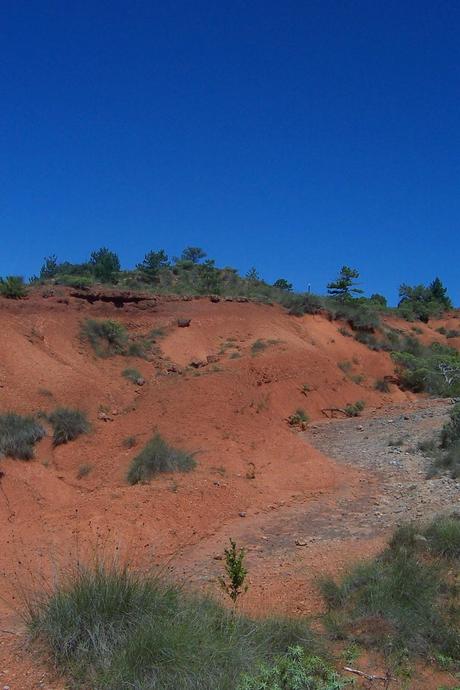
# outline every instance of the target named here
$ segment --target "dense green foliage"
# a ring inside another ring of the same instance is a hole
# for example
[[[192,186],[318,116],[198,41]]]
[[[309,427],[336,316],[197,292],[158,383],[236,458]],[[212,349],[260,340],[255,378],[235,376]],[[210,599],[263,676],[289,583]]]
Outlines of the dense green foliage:
[[[277,657],[272,664],[263,664],[255,675],[244,675],[239,684],[237,690],[340,690],[351,682],[342,678],[320,657],[311,655],[303,648],[298,646],[288,648],[286,653]]]
[[[456,349],[445,346],[435,342],[428,346],[424,346],[414,339],[407,337],[402,345],[402,351],[393,351],[392,356],[397,366],[401,382],[404,387],[415,392],[426,392],[441,396],[456,396],[460,394],[460,352]]]
[[[27,291],[22,276],[8,276],[4,278],[0,278],[0,295],[10,299],[21,299],[27,296]]]
[[[142,577],[115,566],[98,565],[91,569],[80,568],[58,583],[50,595],[29,604],[31,632],[47,645],[58,668],[67,675],[75,688],[93,688],[97,690],[156,690],[235,690],[239,682],[252,683],[241,688],[258,688],[257,679],[262,663],[271,664],[291,647],[302,646],[308,656],[318,653],[318,645],[306,622],[274,618],[254,621],[224,609],[208,599],[183,593],[178,587],[167,585],[151,577]],[[302,658],[297,663],[300,669],[308,661]],[[245,681],[242,674],[249,674]],[[319,685],[314,688],[330,688]]]
[[[147,283],[157,283],[159,279],[160,270],[169,266],[168,257],[163,249],[159,251],[151,251],[146,254],[142,263],[137,266],[141,279]]]
[[[362,400],[357,400],[356,402],[347,404],[344,409],[346,413],[349,417],[356,417],[360,415],[363,410],[365,406],[365,402]]]
[[[238,598],[247,590],[247,586],[244,585],[247,574],[247,570],[244,563],[245,557],[245,550],[242,548],[238,549],[235,541],[230,538],[230,547],[224,549],[225,561],[225,574],[218,579],[223,590],[230,598],[232,602],[236,605]]]
[[[3,455],[23,460],[31,460],[34,456],[34,444],[45,436],[45,431],[41,424],[32,416],[23,416],[13,413],[4,413],[0,415],[0,455]]]
[[[196,462],[192,453],[179,449],[173,448],[157,433],[153,437],[132,461],[127,474],[127,479],[130,484],[149,481],[152,477],[159,473],[179,471],[180,472],[187,472],[191,470],[196,466]]]
[[[341,269],[339,274],[335,281],[329,283],[327,286],[328,293],[338,300],[340,303],[351,299],[354,295],[363,293],[362,289],[356,287],[356,282],[359,277],[359,273],[357,270],[344,265]]]
[[[182,261],[188,261],[194,264],[199,263],[200,260],[206,258],[207,254],[203,249],[199,247],[189,246],[184,249],[181,256]]]
[[[61,407],[55,410],[47,416],[48,420],[53,428],[53,445],[56,446],[66,443],[75,439],[79,436],[90,431],[90,425],[85,414],[79,410]]]
[[[452,308],[452,304],[450,299],[447,294],[447,290],[443,285],[439,278],[435,278],[430,285],[426,286],[422,285],[410,286],[403,283],[399,289],[399,297],[400,299],[398,307],[402,315],[409,320],[413,320],[418,319],[424,322],[428,322],[429,317],[439,315],[443,312]]]
[[[136,385],[141,378],[142,380],[142,374],[137,369],[133,368],[130,367],[123,370],[122,375]]]
[[[383,652],[390,657],[396,658],[409,654],[435,657],[440,654],[450,659],[453,665],[460,665],[460,610],[459,593],[452,578],[451,560],[460,556],[460,521],[453,517],[439,519],[419,530],[415,525],[403,526],[396,531],[387,549],[374,560],[355,567],[338,583],[328,578],[322,582],[322,592],[329,609],[326,621],[331,635],[336,638],[350,639]]]
[[[121,267],[119,258],[116,254],[105,247],[103,247],[96,251],[92,252],[89,262],[92,271],[96,280],[106,283],[115,282]]]
[[[293,285],[285,279],[283,278],[279,278],[273,283],[273,287],[287,292],[292,292],[293,290]]]
[[[304,408],[298,408],[288,417],[288,421],[291,426],[300,426],[309,422],[309,417]]]

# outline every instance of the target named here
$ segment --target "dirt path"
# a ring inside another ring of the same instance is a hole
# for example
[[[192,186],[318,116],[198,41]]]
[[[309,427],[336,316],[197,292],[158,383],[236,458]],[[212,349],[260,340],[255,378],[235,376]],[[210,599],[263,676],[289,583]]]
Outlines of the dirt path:
[[[338,463],[359,471],[359,479],[347,487],[341,487],[333,494],[300,497],[287,504],[272,505],[265,510],[237,518],[197,545],[184,549],[173,562],[176,575],[200,587],[208,583],[212,592],[216,590],[216,578],[222,570],[221,554],[230,536],[247,549],[251,586],[245,605],[252,612],[262,612],[268,608],[285,612],[316,612],[320,606],[316,584],[316,578],[326,573],[338,574],[347,564],[378,551],[392,529],[401,522],[429,518],[440,511],[450,511],[460,507],[460,483],[447,477],[426,479],[429,461],[417,448],[420,441],[430,438],[445,422],[451,403],[444,400],[421,403],[408,412],[396,408],[365,418],[326,421],[314,424],[304,435],[307,443],[332,458]]]

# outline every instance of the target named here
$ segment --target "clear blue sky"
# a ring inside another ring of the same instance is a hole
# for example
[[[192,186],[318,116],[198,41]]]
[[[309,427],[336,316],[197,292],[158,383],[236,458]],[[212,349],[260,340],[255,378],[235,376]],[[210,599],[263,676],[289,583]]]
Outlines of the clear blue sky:
[[[269,282],[283,275],[303,290],[308,282],[319,293],[344,262],[360,269],[365,292],[381,291],[394,300],[399,282],[427,282],[439,273],[456,303],[460,303],[458,268],[460,261],[460,3],[452,1],[364,0],[233,1],[77,0],[3,0],[0,19],[0,274],[37,274],[44,256],[55,252],[61,260],[83,261],[91,250],[105,244],[119,253],[124,267],[135,265],[149,249],[165,248],[173,256],[189,243],[203,246],[219,265],[233,265],[244,272],[253,264]]]

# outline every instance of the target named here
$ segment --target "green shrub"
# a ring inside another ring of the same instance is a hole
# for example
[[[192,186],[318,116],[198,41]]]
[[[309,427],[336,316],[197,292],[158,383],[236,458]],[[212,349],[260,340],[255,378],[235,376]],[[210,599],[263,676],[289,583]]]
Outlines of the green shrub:
[[[75,439],[79,436],[90,431],[90,425],[85,414],[79,410],[61,407],[55,410],[46,417],[52,426],[53,430],[53,445],[56,446],[66,443]]]
[[[441,516],[434,520],[427,528],[424,533],[428,540],[431,552],[444,558],[456,559],[460,559],[460,518],[453,516]]]
[[[236,690],[244,674],[257,674],[262,664],[270,664],[290,647],[300,645],[311,655],[318,653],[318,645],[307,624],[303,620],[275,618],[252,620],[224,609],[205,597],[185,593],[180,587],[166,584],[153,577],[144,577],[117,566],[98,565],[90,569],[80,567],[59,580],[50,594],[29,603],[29,624],[32,635],[45,645],[59,671],[65,674],[73,687],[109,690],[135,688],[139,690]]]
[[[27,291],[22,276],[8,276],[5,278],[0,278],[0,294],[5,297],[11,299],[21,299],[27,296]]]
[[[23,416],[12,413],[4,413],[0,415],[0,455],[4,455],[10,457],[22,460],[31,460],[34,456],[34,444],[40,440],[45,436],[45,430],[37,421],[33,416]]]
[[[137,440],[136,436],[132,435],[130,435],[123,439],[123,440],[122,444],[124,448],[130,449],[136,446],[137,444]]]
[[[432,316],[439,316],[445,311],[452,308],[452,303],[445,288],[439,278],[435,278],[432,283],[427,286],[422,285],[410,286],[406,284],[402,284],[399,289],[399,293],[400,301],[398,306],[398,310],[405,319],[413,321],[416,317],[423,322],[427,323]]]
[[[411,338],[406,338],[402,345],[403,351],[392,352],[392,357],[396,364],[402,387],[417,392],[425,391],[431,394],[447,397],[454,397],[460,394],[460,353],[454,349],[438,343],[433,343],[427,347],[422,346],[419,342]]]
[[[346,361],[341,361],[338,363],[338,367],[345,373],[347,374],[352,370],[353,366],[352,362],[345,360]]]
[[[117,254],[105,247],[103,247],[98,250],[92,252],[88,263],[91,271],[97,280],[106,283],[115,283],[121,267],[119,258]]]
[[[344,409],[346,414],[350,417],[358,417],[363,410],[365,406],[365,402],[363,400],[359,400],[354,403],[347,404]]]
[[[446,336],[447,339],[457,338],[460,337],[460,331],[455,329],[451,329],[447,331]]]
[[[255,675],[244,675],[236,690],[339,690],[349,684],[350,681],[340,677],[324,660],[317,656],[311,656],[306,650],[299,646],[289,648],[285,654],[276,658],[272,664],[263,664]]]
[[[263,351],[267,348],[267,344],[261,339],[257,339],[251,346],[251,351],[252,355],[255,355]]]
[[[289,293],[280,299],[282,299],[282,303],[288,310],[290,315],[299,316],[306,314],[316,314],[321,312],[324,308],[323,301],[320,297],[312,293],[294,294]]]
[[[379,344],[375,336],[371,333],[364,331],[358,331],[354,336],[356,341],[361,343],[373,350],[380,350]]]
[[[127,475],[127,480],[131,485],[141,482],[146,482],[159,473],[179,471],[184,472],[190,471],[197,465],[193,454],[180,449],[176,449],[168,445],[164,439],[157,433],[147,444],[137,456],[133,459]]]
[[[326,620],[334,636],[341,636],[377,650],[390,657],[404,650],[411,654],[431,656],[441,653],[453,659],[460,660],[460,632],[458,626],[459,608],[455,590],[450,584],[449,568],[435,560],[430,562],[420,546],[422,530],[411,526],[397,532],[393,538],[390,547],[374,560],[354,567],[339,583],[329,582],[321,587],[332,616],[328,616]],[[440,554],[444,548],[458,548],[458,530],[453,541],[444,537],[437,542]],[[425,531],[431,549],[438,538],[431,530],[438,529],[431,526]]]
[[[88,475],[91,471],[93,467],[89,464],[83,464],[79,466],[77,474],[77,479],[81,479]]]
[[[248,590],[248,586],[244,584],[247,574],[247,570],[244,563],[245,555],[245,550],[242,548],[238,549],[234,540],[230,539],[230,547],[224,549],[225,561],[225,575],[220,577],[219,581],[222,589],[230,598],[235,606],[239,597]]]
[[[294,413],[289,416],[288,421],[291,426],[296,426],[309,423],[309,416],[303,408],[297,408]]]
[[[76,289],[84,289],[89,287],[93,285],[94,280],[91,276],[87,275],[77,275],[57,274],[55,280],[56,284],[70,287]]]
[[[141,379],[142,379],[142,375],[137,369],[133,368],[127,368],[123,370],[122,375],[130,381],[135,384],[137,384],[140,378]]]
[[[84,340],[88,340],[92,346],[96,354],[101,357],[106,357],[117,354],[124,354],[126,350],[128,340],[128,336],[125,327],[117,321],[111,320],[99,320],[87,319],[84,323],[81,329],[81,335]]]

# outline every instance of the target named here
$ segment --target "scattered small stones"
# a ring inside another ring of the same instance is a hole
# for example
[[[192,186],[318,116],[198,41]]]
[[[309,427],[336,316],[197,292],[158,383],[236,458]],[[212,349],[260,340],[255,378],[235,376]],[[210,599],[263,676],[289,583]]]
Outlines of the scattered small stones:
[[[189,327],[191,323],[191,319],[179,318],[177,321],[177,323],[178,327],[182,328]]]
[[[102,411],[101,410],[98,414],[98,419],[99,419],[106,422],[111,421],[113,421],[113,418],[109,415],[106,413]]]
[[[240,511],[239,513],[239,517],[244,518],[246,517],[246,512],[244,511]]]

